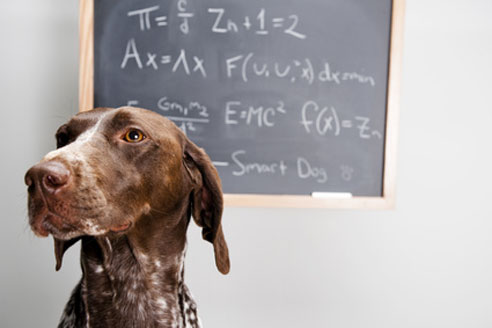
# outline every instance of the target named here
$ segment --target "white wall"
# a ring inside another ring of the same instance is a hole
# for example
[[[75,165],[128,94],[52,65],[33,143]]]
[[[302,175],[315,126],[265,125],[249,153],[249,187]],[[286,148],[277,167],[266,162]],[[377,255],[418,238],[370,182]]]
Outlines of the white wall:
[[[362,211],[251,209],[226,209],[224,217],[225,231],[231,250],[232,270],[229,276],[221,276],[214,268],[211,246],[200,240],[198,228],[191,229],[186,279],[198,302],[202,320],[208,328],[295,327],[376,328],[413,327],[492,327],[492,221],[491,196],[492,174],[491,136],[492,112],[492,0],[407,0],[399,151],[397,208],[393,211]],[[71,290],[79,278],[78,250],[68,251],[62,271],[55,274],[51,240],[35,238],[27,225],[23,176],[27,168],[54,146],[53,130],[77,111],[77,1],[19,0],[0,2],[0,86],[2,122],[0,133],[2,156],[1,168],[0,287],[0,327],[53,327]]]

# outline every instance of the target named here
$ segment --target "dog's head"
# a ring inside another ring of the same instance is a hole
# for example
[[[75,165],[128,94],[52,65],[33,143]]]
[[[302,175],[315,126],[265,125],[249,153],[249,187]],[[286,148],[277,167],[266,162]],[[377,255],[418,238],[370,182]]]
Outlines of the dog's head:
[[[80,113],[59,128],[56,134],[57,150],[50,152],[26,173],[25,180],[28,187],[29,222],[34,233],[39,236],[52,235],[55,239],[58,267],[64,251],[79,238],[87,235],[92,236],[115,235],[128,233],[136,226],[141,218],[157,212],[163,219],[162,224],[171,227],[178,224],[170,218],[177,218],[176,211],[182,211],[183,206],[187,206],[197,224],[202,227],[203,238],[213,243],[217,267],[223,274],[229,271],[228,253],[221,226],[223,202],[220,180],[216,170],[205,152],[189,140],[171,121],[153,112],[137,108],[123,107],[118,109],[102,108]]]

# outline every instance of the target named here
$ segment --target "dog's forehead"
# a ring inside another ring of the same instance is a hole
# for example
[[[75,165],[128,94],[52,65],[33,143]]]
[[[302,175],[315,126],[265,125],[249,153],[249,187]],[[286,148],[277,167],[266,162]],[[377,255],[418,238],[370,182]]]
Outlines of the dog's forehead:
[[[59,130],[68,129],[71,133],[75,134],[79,134],[84,132],[92,128],[108,114],[113,109],[107,108],[100,108],[84,112],[80,112],[71,118],[68,122],[61,126]]]
[[[180,133],[178,128],[168,119],[158,114],[148,110],[132,107],[122,107],[118,108],[98,108],[88,111],[79,113],[70,120],[67,124],[70,130],[75,134],[81,134],[87,131],[96,129],[97,132],[106,131],[117,131],[129,127],[134,127],[143,129],[148,133],[155,137],[179,140]]]

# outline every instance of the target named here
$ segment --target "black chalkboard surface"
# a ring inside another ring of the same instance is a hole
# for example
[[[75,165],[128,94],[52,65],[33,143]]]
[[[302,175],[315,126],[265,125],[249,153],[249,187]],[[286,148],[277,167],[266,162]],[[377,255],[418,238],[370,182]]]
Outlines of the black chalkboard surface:
[[[173,120],[196,143],[205,149],[217,167],[227,194],[309,195],[320,192],[349,193],[357,197],[383,197],[387,138],[393,4],[393,0],[305,0],[301,1],[267,0],[261,1],[217,0],[99,0],[94,2],[93,107],[131,105],[151,109]]]

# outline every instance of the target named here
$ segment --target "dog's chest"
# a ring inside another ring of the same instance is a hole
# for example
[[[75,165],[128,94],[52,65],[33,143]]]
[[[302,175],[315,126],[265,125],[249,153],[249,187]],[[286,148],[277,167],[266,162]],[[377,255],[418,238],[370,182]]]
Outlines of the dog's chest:
[[[182,281],[182,274],[172,274],[177,270],[167,270],[153,271],[148,269],[160,265],[159,260],[152,266],[147,263],[142,268],[143,262],[134,263],[134,256],[124,257],[120,252],[117,258],[113,258],[111,263],[101,263],[86,261],[84,277],[81,283],[81,294],[87,310],[87,321],[90,327],[154,327],[197,328],[201,326],[196,310],[196,305],[189,291]],[[178,269],[182,269],[182,263],[179,263]]]

